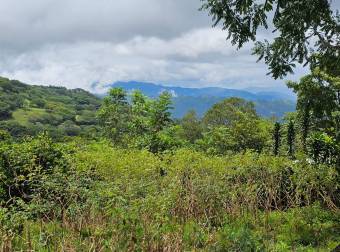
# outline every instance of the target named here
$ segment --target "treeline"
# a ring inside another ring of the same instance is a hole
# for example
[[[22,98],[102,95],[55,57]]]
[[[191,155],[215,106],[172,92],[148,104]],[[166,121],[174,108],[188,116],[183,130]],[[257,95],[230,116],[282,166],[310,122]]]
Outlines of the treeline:
[[[340,113],[339,78],[331,77],[316,68],[311,74],[304,77],[298,82],[289,82],[288,86],[294,89],[298,97],[297,112],[288,113],[281,121],[262,118],[256,114],[253,103],[236,97],[226,99],[212,106],[202,118],[198,118],[195,111],[189,111],[181,120],[173,120],[170,113],[171,109],[171,95],[163,92],[158,99],[149,99],[140,92],[136,91],[129,95],[121,88],[113,88],[105,99],[97,115],[104,134],[116,147],[146,149],[154,153],[159,153],[187,147],[213,155],[221,155],[244,152],[251,150],[260,153],[288,156],[293,159],[299,156],[307,155],[313,162],[320,163],[340,165],[339,157],[340,149]]]
[[[103,104],[98,113],[100,123],[104,130],[105,136],[112,140],[116,146],[146,149],[154,153],[158,153],[183,147],[190,147],[206,151],[212,154],[225,154],[229,152],[238,152],[252,149],[261,152],[264,148],[269,148],[271,132],[270,134],[271,121],[259,117],[254,108],[254,104],[239,98],[230,98],[216,104],[206,113],[202,119],[198,118],[195,111],[191,111],[179,120],[173,120],[170,112],[171,108],[171,95],[165,92],[160,95],[158,99],[149,99],[138,91],[133,92],[130,98],[122,88],[114,88],[110,92],[108,97],[104,98]]]

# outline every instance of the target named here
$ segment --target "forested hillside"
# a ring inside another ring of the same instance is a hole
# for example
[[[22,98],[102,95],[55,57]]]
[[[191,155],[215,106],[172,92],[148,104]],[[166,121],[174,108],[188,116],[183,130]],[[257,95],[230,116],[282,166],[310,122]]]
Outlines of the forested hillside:
[[[55,138],[66,136],[89,135],[96,134],[97,128],[96,111],[100,105],[100,99],[89,93],[81,89],[69,90],[63,87],[52,87],[28,85],[15,80],[11,80],[4,78],[0,78],[0,129],[6,129],[14,136],[35,135],[41,131],[46,130]]]

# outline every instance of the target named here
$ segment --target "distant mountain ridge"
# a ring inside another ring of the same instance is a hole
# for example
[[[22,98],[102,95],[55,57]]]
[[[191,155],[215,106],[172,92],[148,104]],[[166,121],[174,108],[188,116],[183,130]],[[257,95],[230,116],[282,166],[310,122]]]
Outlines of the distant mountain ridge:
[[[287,112],[295,111],[296,99],[294,95],[282,92],[267,91],[251,92],[246,90],[230,89],[218,87],[190,88],[165,86],[163,85],[145,82],[131,81],[127,82],[116,82],[107,86],[112,88],[117,87],[123,88],[125,90],[129,93],[135,90],[140,90],[142,93],[151,98],[155,98],[161,93],[165,91],[169,92],[173,95],[174,110],[172,111],[175,118],[182,118],[190,109],[195,109],[199,116],[203,116],[206,111],[214,104],[226,98],[233,97],[238,97],[255,102],[254,103],[257,111],[261,116],[268,117],[274,116],[280,118]]]
[[[127,82],[116,82],[107,86],[112,87],[120,87],[128,91],[137,90],[141,91],[146,95],[150,97],[157,97],[161,92],[166,91],[172,93],[174,97],[182,96],[203,97],[221,97],[225,98],[232,97],[238,97],[253,101],[260,100],[276,100],[280,99],[287,100],[295,100],[294,95],[281,92],[267,91],[251,92],[246,90],[238,89],[233,89],[217,87],[190,88],[179,87],[175,86],[166,86],[159,84],[152,83],[146,82],[131,81]]]

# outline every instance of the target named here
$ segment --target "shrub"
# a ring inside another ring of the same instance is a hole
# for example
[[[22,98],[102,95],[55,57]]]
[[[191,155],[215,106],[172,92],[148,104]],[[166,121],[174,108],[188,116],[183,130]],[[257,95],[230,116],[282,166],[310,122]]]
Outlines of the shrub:
[[[2,143],[1,176],[3,194],[8,198],[7,185],[13,185],[19,191],[14,204],[2,203],[3,208],[0,212],[0,234],[13,250],[60,250],[66,246],[70,250],[85,250],[90,247],[99,251],[183,251],[187,250],[218,251],[278,251],[316,249],[332,250],[340,240],[338,236],[340,229],[337,198],[339,185],[338,174],[334,167],[320,164],[307,163],[304,158],[296,161],[283,157],[270,156],[253,152],[228,156],[210,156],[201,152],[185,149],[159,154],[154,154],[144,150],[118,149],[105,141],[86,144],[84,141],[68,142],[67,146],[53,143],[46,135],[20,143]],[[18,172],[22,180],[10,173],[6,170]],[[26,187],[20,187],[26,181]],[[30,197],[25,197],[22,192]]]
[[[6,192],[5,201],[14,201],[17,197],[27,201],[31,199],[34,192],[40,185],[40,180],[44,174],[51,174],[55,168],[66,169],[67,167],[67,162],[64,156],[65,154],[63,149],[58,145],[52,142],[52,141],[47,135],[43,134],[34,139],[28,139],[21,143],[3,144],[0,147],[0,170],[2,175],[1,184],[2,190]]]

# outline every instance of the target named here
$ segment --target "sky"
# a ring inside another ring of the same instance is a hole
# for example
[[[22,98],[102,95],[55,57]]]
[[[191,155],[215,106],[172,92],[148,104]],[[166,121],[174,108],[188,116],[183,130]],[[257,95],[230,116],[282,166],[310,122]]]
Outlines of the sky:
[[[295,80],[306,73],[306,69],[299,68],[294,75],[287,76],[284,80],[274,80],[267,75],[267,67],[262,63],[256,63],[256,57],[250,55],[251,43],[239,51],[226,40],[226,32],[218,28],[212,28],[212,21],[206,12],[197,11],[201,4],[200,0],[1,0],[0,11],[0,75],[32,84],[65,86],[69,88],[82,88],[95,92],[104,92],[106,84],[118,81],[128,81],[132,80],[159,83],[167,85],[189,87],[200,87],[215,86],[241,89],[261,87],[273,90],[285,88],[285,80],[291,79]]]

